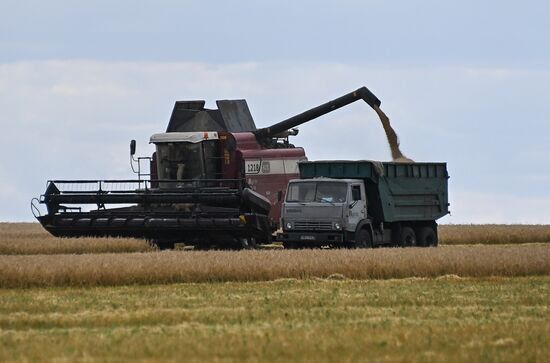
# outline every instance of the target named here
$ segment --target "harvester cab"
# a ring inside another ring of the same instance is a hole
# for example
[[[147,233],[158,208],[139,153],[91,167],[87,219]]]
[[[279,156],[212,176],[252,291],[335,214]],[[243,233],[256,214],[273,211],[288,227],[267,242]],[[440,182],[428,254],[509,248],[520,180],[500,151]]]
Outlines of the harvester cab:
[[[201,179],[223,179],[226,175],[222,173],[220,152],[221,144],[218,132],[173,132],[167,133],[156,134],[151,137],[150,142],[156,145],[156,151],[153,158],[154,162],[151,166],[155,168],[152,172],[157,175],[154,179],[170,181],[161,183],[159,187],[176,186],[183,186],[185,182]],[[224,144],[226,153],[230,152]],[[223,136],[227,140],[227,134]]]

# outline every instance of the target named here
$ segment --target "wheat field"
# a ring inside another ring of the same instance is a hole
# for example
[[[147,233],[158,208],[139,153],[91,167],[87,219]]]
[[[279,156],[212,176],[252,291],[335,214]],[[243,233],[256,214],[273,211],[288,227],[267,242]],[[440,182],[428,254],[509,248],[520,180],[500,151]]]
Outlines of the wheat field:
[[[0,223],[0,255],[51,254],[76,254],[99,253],[136,252],[146,252],[155,250],[152,246],[143,240],[124,238],[57,238],[50,235],[37,223]],[[439,225],[439,231],[440,245],[485,244],[550,243],[550,225]]]
[[[95,253],[126,252],[141,252],[154,250],[146,241],[126,238],[58,238],[51,235],[43,229],[41,225],[37,223],[0,223],[0,255],[27,254],[72,254]]]
[[[487,224],[485,225],[440,225],[438,229],[440,243],[448,245],[461,244],[507,244],[528,243],[532,242],[545,243],[550,242],[550,225],[497,225]]]
[[[292,250],[220,251],[170,251],[147,253],[88,254],[78,255],[30,255],[0,256],[0,287],[125,285],[134,284],[162,284],[179,282],[254,281],[265,281],[286,278],[308,279],[313,278],[384,279],[392,278],[454,276],[469,277],[550,275],[550,245],[533,244],[517,246],[444,246],[437,248],[395,248],[352,250]]]
[[[244,251],[158,251],[142,240],[111,238],[56,238],[49,235],[36,223],[17,224],[1,223],[0,228],[0,287],[65,286],[88,286],[171,283],[177,282],[250,281],[265,281],[286,278],[308,278],[379,279],[417,277],[457,276],[466,277],[550,275],[550,244],[543,243],[550,226],[440,226],[441,244],[439,248],[381,248],[362,250],[266,250]],[[498,244],[499,238],[510,244]]]
[[[330,362],[334,361],[437,362],[544,361],[549,354],[550,243],[546,240],[549,226],[440,226],[441,246],[434,248],[382,248],[358,250],[341,249],[216,251],[158,251],[143,241],[128,239],[61,239],[50,236],[37,224],[4,224],[0,225],[0,361],[175,362],[259,362]]]

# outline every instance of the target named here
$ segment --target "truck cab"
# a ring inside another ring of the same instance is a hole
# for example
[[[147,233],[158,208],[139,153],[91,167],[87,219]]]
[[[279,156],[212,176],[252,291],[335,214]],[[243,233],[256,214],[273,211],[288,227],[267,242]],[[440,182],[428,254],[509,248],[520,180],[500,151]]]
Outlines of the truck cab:
[[[296,179],[289,182],[285,200],[283,204],[281,223],[283,233],[279,236],[286,248],[293,248],[311,246],[327,246],[332,247],[349,246],[355,243],[355,239],[357,228],[368,220],[367,211],[367,202],[365,188],[363,181],[359,179],[334,179],[322,177],[302,180]]]

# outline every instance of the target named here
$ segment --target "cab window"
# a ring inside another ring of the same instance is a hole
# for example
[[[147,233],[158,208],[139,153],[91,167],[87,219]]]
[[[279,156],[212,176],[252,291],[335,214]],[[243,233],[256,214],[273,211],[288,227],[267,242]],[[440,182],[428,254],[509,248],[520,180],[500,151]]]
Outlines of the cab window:
[[[352,188],[352,199],[353,201],[357,201],[361,200],[361,189],[359,185],[353,185]]]

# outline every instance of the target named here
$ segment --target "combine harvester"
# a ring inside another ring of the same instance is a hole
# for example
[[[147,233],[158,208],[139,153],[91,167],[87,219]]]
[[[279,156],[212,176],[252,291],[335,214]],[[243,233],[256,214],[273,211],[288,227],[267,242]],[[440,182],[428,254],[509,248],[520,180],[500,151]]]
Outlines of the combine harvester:
[[[148,239],[162,249],[173,248],[175,243],[182,242],[193,244],[197,248],[251,248],[257,243],[271,243],[274,230],[278,230],[281,207],[289,180],[299,178],[298,162],[307,160],[304,150],[289,143],[289,136],[298,134],[295,127],[359,100],[363,100],[377,111],[381,101],[366,88],[362,88],[268,127],[257,130],[245,100],[229,100],[217,101],[218,110],[204,109],[205,101],[177,101],[165,133],[153,135],[150,140],[156,147],[156,152],[150,157],[134,158],[136,144],[133,139],[130,145],[133,171],[138,174],[138,180],[49,180],[45,193],[31,202],[33,213],[45,229],[55,236],[67,237],[88,236],[134,237]],[[46,215],[40,215],[37,202],[46,205]],[[141,167],[144,162],[150,164],[150,173],[142,173]]]

